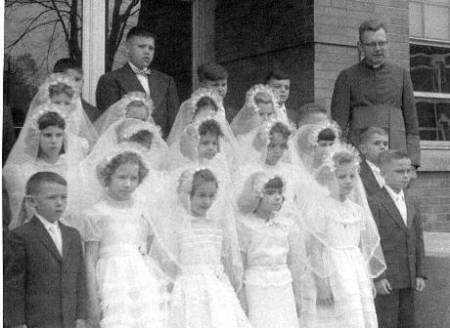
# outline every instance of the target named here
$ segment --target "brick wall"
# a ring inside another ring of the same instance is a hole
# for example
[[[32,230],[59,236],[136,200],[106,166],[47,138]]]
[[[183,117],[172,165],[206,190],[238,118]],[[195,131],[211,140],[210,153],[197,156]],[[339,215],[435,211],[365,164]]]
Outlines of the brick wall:
[[[291,108],[297,108],[304,103],[314,101],[314,87],[312,81],[314,77],[313,64],[313,0],[300,1],[296,0],[217,0],[215,15],[215,53],[216,61],[224,65],[230,73],[227,102],[235,108],[240,108],[244,103],[246,90],[256,83],[262,83],[264,78],[273,67],[278,67],[289,73],[292,79],[292,93],[287,105]]]

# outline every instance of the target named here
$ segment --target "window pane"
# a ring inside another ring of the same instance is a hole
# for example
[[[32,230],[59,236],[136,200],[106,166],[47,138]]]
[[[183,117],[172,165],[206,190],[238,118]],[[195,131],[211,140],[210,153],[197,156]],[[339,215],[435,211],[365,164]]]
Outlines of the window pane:
[[[420,91],[440,93],[450,93],[450,48],[425,46],[412,44],[410,47],[410,64],[411,76],[415,91]]]
[[[417,97],[416,102],[418,114],[420,136],[421,140],[441,140],[450,141],[450,99],[440,99],[418,98]]]
[[[449,13],[448,8],[439,6],[425,5],[424,11],[425,15],[425,38],[441,39],[445,40],[449,40]]]

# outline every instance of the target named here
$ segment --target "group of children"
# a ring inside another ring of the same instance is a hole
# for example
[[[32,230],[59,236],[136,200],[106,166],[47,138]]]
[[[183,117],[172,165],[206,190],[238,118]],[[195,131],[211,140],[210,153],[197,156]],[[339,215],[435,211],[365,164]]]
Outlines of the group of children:
[[[317,106],[310,105],[298,128],[289,121],[285,105],[287,88],[272,77],[267,85],[255,85],[247,93],[245,104],[231,124],[227,122],[220,82],[208,79],[182,104],[166,144],[152,118],[152,102],[142,93],[129,93],[103,113],[93,126],[83,112],[77,85],[66,74],[54,74],[44,84],[33,102],[24,126],[3,170],[12,216],[5,260],[5,320],[8,325],[34,327],[183,327],[204,328],[377,327],[397,327],[397,322],[413,322],[414,289],[421,291],[425,286],[422,264],[423,252],[422,228],[417,204],[405,193],[411,174],[411,163],[404,153],[388,149],[389,140],[384,129],[370,127],[362,134],[361,161],[357,150],[341,141],[339,129]]]

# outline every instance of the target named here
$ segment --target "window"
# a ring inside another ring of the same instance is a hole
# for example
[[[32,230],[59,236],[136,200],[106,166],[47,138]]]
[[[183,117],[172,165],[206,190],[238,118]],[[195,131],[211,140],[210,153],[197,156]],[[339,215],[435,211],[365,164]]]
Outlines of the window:
[[[410,2],[410,71],[414,88],[418,113],[420,137],[422,141],[450,141],[450,5],[447,1],[437,0],[423,0]]]

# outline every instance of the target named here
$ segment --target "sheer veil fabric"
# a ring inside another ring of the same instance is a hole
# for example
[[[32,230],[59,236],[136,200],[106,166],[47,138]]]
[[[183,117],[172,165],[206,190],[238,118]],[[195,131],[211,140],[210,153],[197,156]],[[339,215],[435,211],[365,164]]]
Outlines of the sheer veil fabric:
[[[45,103],[33,109],[33,114],[28,114],[26,120],[17,140],[10,153],[3,169],[3,176],[5,185],[9,195],[12,218],[10,226],[11,229],[19,226],[28,220],[31,214],[30,209],[26,209],[23,201],[25,194],[25,187],[28,180],[33,174],[42,171],[51,171],[62,175],[68,181],[68,206],[73,205],[74,186],[74,182],[77,178],[77,169],[79,164],[87,154],[89,149],[89,145],[87,140],[78,136],[74,130],[74,125],[67,125],[67,112],[63,111],[59,106],[49,103]],[[66,121],[62,151],[56,163],[51,164],[42,159],[39,155],[40,145],[40,137],[41,133],[38,127],[38,120],[43,114],[54,112]]]

